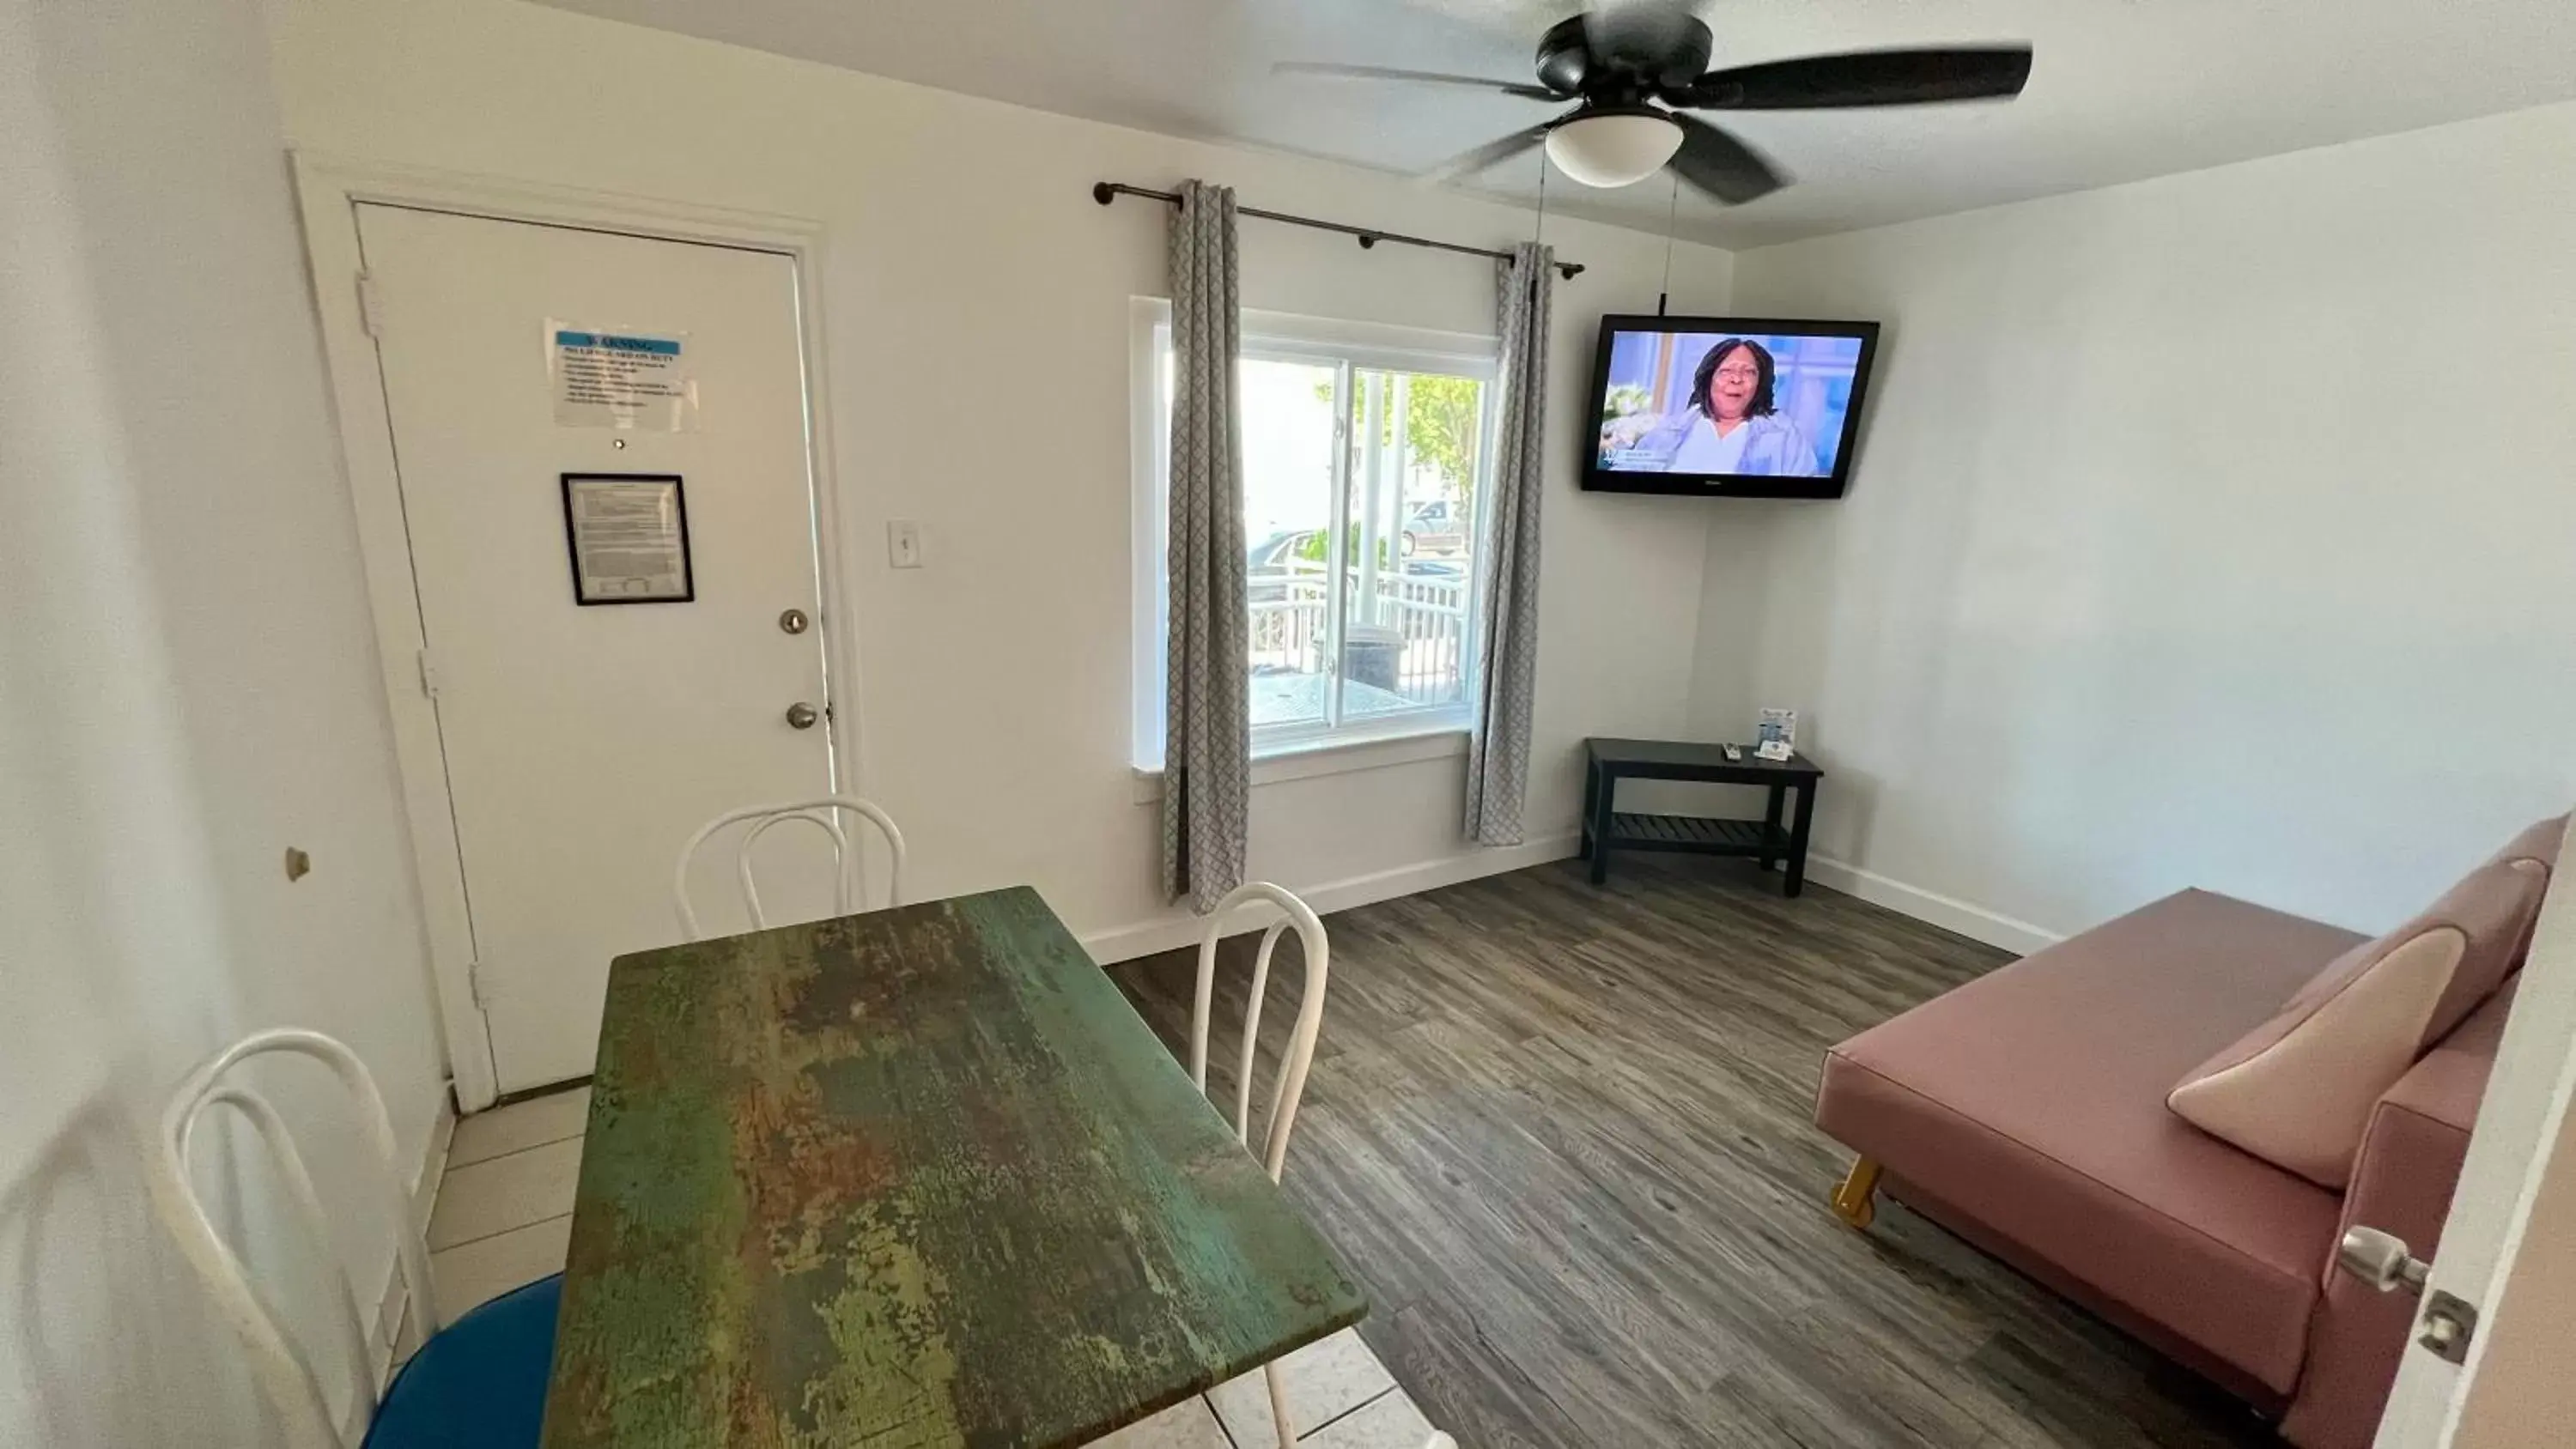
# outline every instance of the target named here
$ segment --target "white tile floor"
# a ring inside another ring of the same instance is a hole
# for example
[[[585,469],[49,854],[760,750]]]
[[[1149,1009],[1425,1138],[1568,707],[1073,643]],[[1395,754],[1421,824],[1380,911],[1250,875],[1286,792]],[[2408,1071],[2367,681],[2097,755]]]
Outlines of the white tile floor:
[[[589,1095],[587,1089],[540,1098],[468,1117],[458,1126],[428,1232],[439,1321],[564,1267]],[[1354,1330],[1345,1330],[1292,1355],[1285,1361],[1290,1409],[1302,1444],[1322,1449],[1422,1449],[1432,1427]],[[1256,1371],[1099,1441],[1097,1449],[1275,1449],[1264,1378]]]

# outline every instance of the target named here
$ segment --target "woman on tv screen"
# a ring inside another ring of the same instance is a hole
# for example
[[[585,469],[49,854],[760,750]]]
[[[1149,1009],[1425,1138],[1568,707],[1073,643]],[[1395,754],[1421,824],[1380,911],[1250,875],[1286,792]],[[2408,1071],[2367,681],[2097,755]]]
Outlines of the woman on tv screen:
[[[1808,429],[1780,404],[1781,368],[1771,347],[1753,337],[1733,335],[1712,342],[1695,365],[1676,359],[1689,378],[1687,394],[1673,411],[1657,412],[1653,404],[1654,383],[1613,383],[1605,408],[1599,458],[1604,469],[1706,476],[1817,478],[1831,474],[1830,455],[1821,455]],[[1819,386],[1817,357],[1805,363],[1810,409],[1827,401]],[[1826,337],[1825,347],[1858,349],[1858,342]],[[1786,339],[1813,352],[1819,350],[1806,339]],[[1639,357],[1630,366],[1656,366]],[[1651,344],[1652,334],[1636,334]]]
[[[1696,370],[1691,398],[1693,417],[1664,471],[1677,473],[1758,476],[1812,477],[1822,475],[1815,448],[1795,420],[1777,411],[1774,395],[1777,368],[1769,350],[1750,338],[1730,337],[1709,350]]]

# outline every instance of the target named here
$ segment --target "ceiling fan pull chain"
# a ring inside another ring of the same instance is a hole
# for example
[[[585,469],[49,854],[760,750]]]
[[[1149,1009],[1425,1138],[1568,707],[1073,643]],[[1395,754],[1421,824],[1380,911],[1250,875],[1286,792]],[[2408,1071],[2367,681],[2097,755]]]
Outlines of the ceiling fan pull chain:
[[[1680,182],[1679,172],[1673,173],[1671,198],[1668,203],[1667,240],[1663,265],[1663,275],[1658,300],[1657,317],[1667,315],[1667,307],[1677,211],[1678,190]]]
[[[1536,220],[1533,241],[1544,243],[1544,226],[1546,214],[1546,181],[1549,165],[1545,152],[1540,153]]]

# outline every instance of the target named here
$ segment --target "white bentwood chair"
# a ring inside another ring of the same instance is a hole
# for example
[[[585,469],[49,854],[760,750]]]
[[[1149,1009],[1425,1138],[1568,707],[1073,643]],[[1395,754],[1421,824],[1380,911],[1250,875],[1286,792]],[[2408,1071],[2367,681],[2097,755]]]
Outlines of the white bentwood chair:
[[[209,1290],[221,1315],[248,1348],[257,1385],[283,1422],[288,1449],[412,1449],[469,1442],[481,1449],[534,1449],[538,1441],[561,1292],[561,1274],[515,1290],[434,1331],[427,1246],[411,1222],[391,1121],[372,1077],[351,1048],[317,1031],[277,1027],[259,1032],[211,1057],[184,1080],[164,1113],[147,1168],[156,1213]],[[388,1386],[378,1381],[358,1289],[346,1263],[333,1261],[345,1404],[336,1409],[308,1352],[258,1290],[196,1193],[190,1162],[194,1135],[208,1108],[227,1107],[245,1116],[276,1160],[304,1231],[317,1251],[329,1252],[328,1223],[314,1181],[280,1114],[264,1096],[226,1078],[245,1061],[271,1052],[304,1056],[328,1067],[347,1093],[367,1143],[373,1206],[394,1225],[408,1336],[420,1346]]]
[[[1243,907],[1262,901],[1284,913],[1267,927],[1258,945],[1238,1060],[1234,1125],[1239,1139],[1258,1156],[1274,1182],[1282,1177],[1286,1151],[1320,1032],[1329,968],[1329,941],[1317,914],[1292,892],[1267,882],[1250,882],[1231,890],[1207,917],[1194,986],[1189,1066],[1194,1087],[1206,1093],[1208,1049],[1218,946],[1232,917]],[[1281,936],[1292,927],[1300,937],[1307,974],[1298,1016],[1283,1056],[1261,1144],[1254,1144],[1249,1119],[1259,1026],[1274,952]],[[1281,1449],[1294,1449],[1296,1439],[1278,1363],[1263,1366],[1272,1413]]]
[[[1194,1087],[1207,1091],[1207,1065],[1218,946],[1237,910],[1264,901],[1283,914],[1266,928],[1257,948],[1236,1072],[1235,1132],[1247,1148],[1256,1152],[1274,1183],[1282,1178],[1287,1147],[1319,1038],[1329,973],[1329,939],[1317,914],[1296,894],[1272,883],[1251,881],[1229,892],[1206,918],[1194,986],[1189,1067]],[[1259,1027],[1274,953],[1280,938],[1291,928],[1299,935],[1307,973],[1298,1016],[1285,1049],[1260,1145],[1255,1147],[1249,1119]],[[1278,1362],[1263,1367],[1279,1449],[1295,1449],[1297,1439]],[[1435,1431],[1424,1449],[1458,1449],[1451,1436]]]
[[[855,847],[839,816],[844,811],[875,826],[887,842],[890,858],[886,906],[901,904],[901,878],[906,859],[906,842],[892,818],[879,806],[858,797],[835,795],[802,801],[746,807],[720,814],[692,835],[681,851],[674,879],[674,903],[687,940],[705,939],[689,897],[689,874],[698,852],[714,835],[730,826],[747,823],[736,849],[736,871],[752,930],[765,929],[768,923],[756,888],[751,850],[764,834],[781,825],[800,822],[821,832],[832,846],[835,869],[837,913],[845,915],[867,907],[858,904],[866,894],[863,849]]]

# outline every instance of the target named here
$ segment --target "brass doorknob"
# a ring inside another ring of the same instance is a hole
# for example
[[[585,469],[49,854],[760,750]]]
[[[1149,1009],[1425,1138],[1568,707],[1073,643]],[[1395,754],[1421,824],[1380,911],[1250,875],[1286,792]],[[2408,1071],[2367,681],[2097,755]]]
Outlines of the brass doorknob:
[[[812,704],[800,701],[788,706],[784,716],[787,723],[793,728],[800,730],[809,729],[819,720],[820,714]]]

